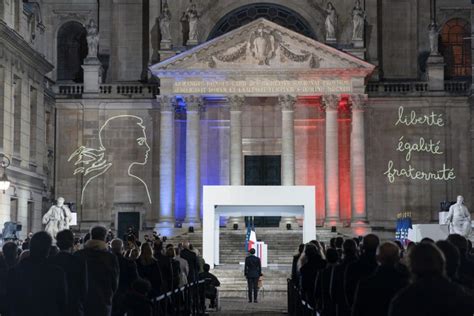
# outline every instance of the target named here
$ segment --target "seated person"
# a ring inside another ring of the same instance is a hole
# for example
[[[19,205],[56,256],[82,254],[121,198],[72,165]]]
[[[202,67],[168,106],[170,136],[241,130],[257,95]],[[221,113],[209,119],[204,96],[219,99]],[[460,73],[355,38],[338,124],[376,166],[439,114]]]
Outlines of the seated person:
[[[206,280],[205,284],[204,282],[205,287],[204,292],[205,298],[206,298],[210,299],[211,303],[210,304],[210,308],[214,308],[215,306],[215,300],[217,296],[217,291],[216,287],[220,287],[220,283],[216,276],[209,272],[210,270],[210,265],[208,264],[204,264],[203,268],[204,272],[200,273],[199,276],[199,280]]]

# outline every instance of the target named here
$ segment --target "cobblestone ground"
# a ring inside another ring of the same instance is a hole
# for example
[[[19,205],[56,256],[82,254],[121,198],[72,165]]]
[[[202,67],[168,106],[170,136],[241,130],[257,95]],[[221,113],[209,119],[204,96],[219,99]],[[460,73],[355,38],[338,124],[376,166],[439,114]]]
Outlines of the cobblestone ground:
[[[248,303],[248,301],[242,297],[227,297],[221,298],[220,304],[222,309],[218,312],[210,312],[210,315],[224,315],[228,316],[237,315],[263,315],[265,316],[282,315],[286,314],[287,310],[287,298],[280,296],[273,296],[267,295],[263,298],[259,299],[259,303]]]

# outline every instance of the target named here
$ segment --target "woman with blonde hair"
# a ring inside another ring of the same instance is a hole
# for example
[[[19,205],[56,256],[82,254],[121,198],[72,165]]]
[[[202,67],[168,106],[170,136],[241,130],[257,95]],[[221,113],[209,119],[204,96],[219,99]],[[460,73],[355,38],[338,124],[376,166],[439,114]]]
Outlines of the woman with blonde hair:
[[[140,251],[141,249],[140,255],[136,261],[138,273],[140,277],[149,281],[152,285],[152,289],[149,293],[150,297],[155,297],[159,295],[163,292],[162,285],[162,277],[157,260],[153,256],[153,251],[151,247],[148,243],[142,243]]]

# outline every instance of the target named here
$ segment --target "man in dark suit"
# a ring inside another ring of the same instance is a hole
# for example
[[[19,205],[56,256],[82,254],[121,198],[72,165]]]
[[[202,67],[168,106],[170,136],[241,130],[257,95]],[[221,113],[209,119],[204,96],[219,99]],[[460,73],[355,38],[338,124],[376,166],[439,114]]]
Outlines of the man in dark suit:
[[[255,256],[255,249],[251,248],[249,252],[251,254],[246,257],[244,269],[244,274],[247,279],[248,285],[248,293],[249,303],[253,302],[252,301],[252,291],[253,293],[253,299],[254,303],[257,303],[258,289],[258,278],[262,275],[261,270],[261,263],[259,258]]]
[[[105,243],[107,232],[106,228],[102,226],[96,226],[91,229],[90,233],[91,239],[86,242],[83,249],[76,252],[75,255],[83,258],[87,261],[88,271],[88,276],[89,288],[85,305],[85,314],[88,316],[110,316],[112,308],[112,299],[114,294],[118,287],[119,279],[119,265],[117,257],[108,251],[107,243]]]
[[[47,258],[52,244],[52,237],[45,231],[34,234],[30,242],[30,256],[24,259],[8,273],[7,282],[7,289],[6,296],[8,307],[7,315],[20,316],[40,315],[57,316],[69,315],[67,309],[67,285],[65,273],[61,268],[48,262]]]
[[[376,269],[374,273],[366,279],[362,279],[359,283],[356,292],[352,310],[352,316],[374,316],[387,315],[390,302],[397,292],[409,284],[409,272],[407,268],[399,263],[400,257],[400,249],[394,242],[385,242],[379,247],[377,259],[380,264]]]
[[[56,256],[50,257],[48,259],[50,263],[58,266],[65,271],[68,288],[68,295],[67,314],[73,316],[84,316],[84,305],[88,289],[87,268],[86,261],[82,258],[73,255],[72,252],[74,241],[74,236],[71,230],[62,230],[56,235],[57,246],[60,250]]]

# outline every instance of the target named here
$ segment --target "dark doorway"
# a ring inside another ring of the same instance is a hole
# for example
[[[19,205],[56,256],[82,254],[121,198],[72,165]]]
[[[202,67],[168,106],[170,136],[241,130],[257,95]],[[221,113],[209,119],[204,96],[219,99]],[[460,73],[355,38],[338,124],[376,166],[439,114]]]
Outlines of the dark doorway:
[[[273,155],[269,155],[263,156],[245,156],[245,185],[281,185],[281,156]],[[279,224],[281,217],[276,217],[254,217],[254,225],[257,227],[279,227]],[[246,224],[250,218],[246,217]]]
[[[84,59],[88,53],[87,41],[86,39],[87,33],[83,25],[78,22],[71,21],[66,23],[59,29],[57,37],[57,80],[77,82],[82,84],[83,80],[83,71],[81,67]]]
[[[118,218],[117,237],[124,240],[126,239],[123,239],[127,231],[128,227],[132,226],[137,238],[139,238],[140,222],[140,213],[138,212],[119,212],[118,214]]]

